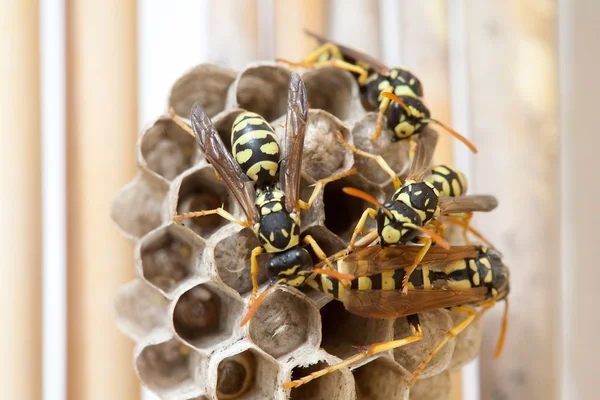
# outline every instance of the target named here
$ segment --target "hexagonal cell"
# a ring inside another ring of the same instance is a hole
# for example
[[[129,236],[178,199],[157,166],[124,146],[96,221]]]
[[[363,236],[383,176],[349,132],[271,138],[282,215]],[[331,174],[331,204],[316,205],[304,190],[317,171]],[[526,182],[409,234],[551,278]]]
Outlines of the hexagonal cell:
[[[231,228],[227,227],[217,233],[218,239],[214,248],[214,262],[219,276],[224,283],[242,295],[249,294],[252,288],[251,271],[251,254],[253,249],[260,246],[260,242],[252,230],[248,228],[240,230],[240,227],[231,225]],[[266,270],[266,264],[270,257],[269,254],[263,253],[258,256],[259,268],[258,282],[261,284],[267,280]]]
[[[449,311],[442,309],[419,313],[419,319],[422,327],[423,335],[421,340],[393,350],[393,355],[396,361],[410,372],[414,372],[421,363],[428,355],[431,350],[443,339],[446,334],[454,325]],[[455,339],[450,339],[446,345],[437,353],[427,365],[419,378],[426,378],[438,374],[447,369],[454,351]],[[397,339],[410,336],[411,332],[405,318],[398,318],[394,324],[394,338]]]
[[[198,146],[194,138],[177,125],[173,121],[170,117],[163,117],[154,123],[149,129],[145,131],[140,140],[139,151],[139,156],[142,164],[155,173],[169,181],[173,180],[179,174],[189,168],[197,162],[200,156]]]
[[[322,333],[323,337],[321,345],[329,353],[344,359],[359,353],[357,347],[370,345],[375,343],[392,340],[392,328],[393,320],[384,320],[359,317],[345,310],[343,304],[339,301],[332,301],[321,309],[322,329]],[[358,365],[368,361],[366,360]]]
[[[136,279],[121,287],[118,292],[115,304],[117,315],[117,323],[120,329],[129,336],[138,341],[147,336],[156,329],[162,328],[167,325],[167,317],[168,301],[163,295],[141,280]]]
[[[213,168],[209,166],[205,166],[183,177],[179,190],[176,210],[177,214],[181,214],[189,212],[208,210],[215,209],[223,205],[227,211],[232,212],[235,206],[235,200],[224,183],[218,179]],[[197,234],[206,238],[210,236],[217,230],[229,222],[217,214],[187,219],[180,221],[182,225],[187,227]]]
[[[314,225],[319,225],[323,223],[324,219],[323,187],[319,192],[316,198],[309,209],[305,210],[301,210],[301,232],[309,228]],[[300,193],[300,198],[307,203],[314,190],[314,184],[317,182],[303,171],[301,178]]]
[[[173,313],[173,326],[176,333],[184,340],[192,346],[198,349],[208,350],[228,339],[238,327],[244,311],[243,304],[240,299],[235,297],[223,288],[219,288],[216,284],[210,282],[203,284],[197,285],[181,295],[176,301]]]
[[[482,319],[476,319],[462,332],[455,338],[455,347],[449,367],[449,369],[459,368],[471,362],[480,352],[483,336],[483,328],[484,324]],[[465,315],[460,313],[450,312],[450,315],[454,323],[457,324],[465,319]],[[500,335],[500,329],[497,329],[497,334]]]
[[[288,86],[291,74],[291,71],[284,67],[275,63],[262,63],[249,65],[246,69],[241,72],[236,81],[236,97],[239,107],[259,114],[268,121],[273,121],[286,113],[287,107]]]
[[[157,394],[164,397],[175,397],[180,398],[187,395],[197,396],[199,389],[193,381],[191,372],[198,363],[202,362],[204,357],[187,346],[176,340],[173,339],[166,342],[150,345],[142,349],[135,362],[138,373],[141,380],[146,386]]]
[[[291,400],[317,399],[328,400],[343,400],[355,398],[355,390],[352,375],[347,368],[345,368],[327,374],[302,385],[291,390],[290,395]],[[337,361],[332,357],[327,357],[330,361],[322,360],[312,365],[306,367],[298,366],[293,369],[291,379],[294,380],[299,379],[312,373],[327,367],[329,365],[334,365]]]
[[[354,376],[357,388],[357,399],[364,400],[408,399],[408,388],[407,383],[410,378],[410,373],[388,358],[384,357],[380,357],[353,371]]]
[[[334,67],[324,67],[310,70],[303,74],[302,78],[305,84],[310,108],[315,109],[320,109],[328,112],[343,120],[349,117],[353,88],[356,83],[352,76],[347,72]]]
[[[249,323],[249,339],[264,351],[275,358],[288,354],[304,345],[316,347],[320,340],[320,320],[318,310],[298,293],[289,288],[279,286],[271,291],[265,299]]]
[[[124,235],[136,240],[161,225],[161,209],[169,189],[168,183],[160,178],[152,175],[148,172],[142,171],[129,183],[125,186],[121,188],[114,198],[111,207],[111,216]]]
[[[325,186],[324,193],[325,225],[330,231],[339,236],[347,243],[350,239],[356,224],[365,210],[373,205],[359,198],[344,193],[342,189],[345,187],[353,187],[369,193],[380,201],[382,200],[382,191],[359,176],[351,176],[326,184]],[[365,227],[365,232],[376,227],[375,221],[368,217]]]
[[[201,238],[192,235],[182,227],[176,224],[172,224],[158,229],[147,235],[140,243],[138,257],[142,275],[148,282],[164,292],[169,298],[176,286],[203,273],[196,267],[206,244]]]
[[[432,377],[418,380],[410,389],[409,400],[447,400],[451,389],[451,379],[449,371],[446,371]]]
[[[177,115],[189,117],[192,105],[196,102],[200,103],[210,117],[214,116],[225,108],[226,97],[228,88],[235,79],[236,75],[236,71],[213,64],[201,64],[192,69],[177,80],[172,88],[169,100],[169,106],[174,108]]]

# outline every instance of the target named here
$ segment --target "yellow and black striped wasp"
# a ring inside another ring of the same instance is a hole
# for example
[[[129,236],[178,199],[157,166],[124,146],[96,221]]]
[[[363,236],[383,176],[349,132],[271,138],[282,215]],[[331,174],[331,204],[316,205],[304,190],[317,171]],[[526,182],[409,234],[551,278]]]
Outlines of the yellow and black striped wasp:
[[[434,355],[452,338],[456,336],[496,303],[506,299],[509,291],[509,272],[497,251],[478,246],[455,246],[447,250],[441,247],[433,247],[422,260],[417,270],[413,272],[411,266],[419,247],[406,245],[395,247],[374,246],[357,248],[348,253],[343,251],[330,257],[337,272],[343,276],[351,275],[355,277],[348,285],[344,285],[337,279],[330,276],[316,274],[308,269],[300,269],[291,275],[281,274],[274,283],[295,286],[309,286],[326,294],[334,299],[342,302],[347,311],[361,317],[379,319],[390,319],[406,317],[412,335],[391,341],[372,344],[363,348],[359,353],[339,363],[285,384],[285,388],[293,388],[334,371],[351,365],[367,357],[412,343],[421,339],[423,335],[418,313],[443,308],[468,315],[465,319],[449,330],[441,342],[435,346],[414,372],[409,384],[413,384]],[[501,332],[496,349],[496,358],[501,354],[506,329],[508,305],[506,305]],[[268,293],[268,289],[261,294],[244,319],[244,323],[250,319]],[[401,291],[403,283],[408,276],[407,295]],[[360,247],[368,243],[366,237],[360,240]],[[482,307],[478,313],[475,307]],[[324,262],[314,266],[319,268]]]
[[[429,170],[422,141],[417,142],[413,161],[406,179],[403,184],[383,158],[360,150],[347,143],[339,132],[335,133],[343,145],[357,154],[374,159],[392,178],[395,191],[390,200],[382,204],[369,194],[353,188],[343,188],[344,193],[361,198],[378,207],[378,211],[367,207],[354,230],[348,249],[352,249],[359,234],[363,231],[368,217],[373,218],[377,223],[380,246],[385,247],[403,245],[415,240],[423,244],[405,278],[404,293],[406,293],[410,271],[415,269],[430,249],[434,241],[447,248],[448,244],[439,235],[443,230],[443,226],[437,218],[446,215],[463,214],[464,222],[455,217],[453,222],[459,223],[465,230],[470,230],[483,239],[481,235],[469,226],[470,217],[474,211],[491,211],[498,205],[495,197],[487,195],[464,195],[467,188],[466,178],[461,172],[447,166],[438,166],[433,168],[429,179],[424,179]],[[420,233],[424,233],[430,237],[417,237]],[[426,228],[432,225],[433,231]]]
[[[251,304],[256,297],[258,285],[258,265],[257,256],[265,251],[272,255],[267,265],[269,271],[286,271],[301,267],[312,268],[313,263],[309,252],[300,246],[300,210],[309,208],[316,198],[319,191],[325,183],[353,173],[352,170],[324,180],[318,181],[308,202],[300,200],[301,165],[308,111],[306,90],[303,82],[298,74],[292,73],[289,85],[285,139],[281,153],[276,132],[260,115],[250,112],[242,112],[233,123],[231,140],[233,156],[227,149],[205,111],[198,103],[193,106],[191,116],[192,129],[172,113],[175,122],[195,137],[202,152],[235,197],[246,217],[246,221],[241,221],[222,208],[187,213],[176,216],[174,221],[214,214],[245,227],[252,227],[262,245],[252,250],[251,258],[252,291]],[[316,256],[325,261],[326,256],[317,243],[309,234],[302,241],[311,246]],[[335,273],[323,270],[318,273]]]
[[[331,41],[321,36],[311,32],[304,32],[315,39],[322,45],[310,54],[302,61],[298,63],[280,59],[280,61],[292,66],[303,67],[333,66],[351,72],[356,79],[359,85],[363,106],[370,111],[379,110],[376,129],[371,139],[373,142],[379,137],[383,124],[383,116],[387,116],[387,127],[394,132],[391,140],[400,140],[409,138],[420,132],[427,124],[431,123],[439,125],[466,145],[476,154],[477,149],[470,141],[449,127],[437,120],[431,118],[430,111],[423,102],[423,90],[421,82],[415,75],[405,68],[399,67],[390,68],[374,58],[359,51]]]

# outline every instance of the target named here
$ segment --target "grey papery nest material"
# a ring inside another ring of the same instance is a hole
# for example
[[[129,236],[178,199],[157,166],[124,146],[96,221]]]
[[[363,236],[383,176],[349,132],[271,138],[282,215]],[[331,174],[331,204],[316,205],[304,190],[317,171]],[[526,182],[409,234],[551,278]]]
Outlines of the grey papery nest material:
[[[241,209],[200,152],[195,140],[172,122],[169,116],[161,117],[140,135],[137,145],[138,175],[115,196],[111,215],[124,235],[134,241],[137,279],[121,287],[116,304],[119,328],[136,342],[134,366],[143,384],[162,398],[171,399],[445,399],[449,391],[449,368],[458,368],[477,356],[481,340],[481,323],[474,324],[435,356],[410,392],[406,384],[414,370],[458,317],[443,309],[420,314],[424,335],[421,341],[367,359],[289,391],[282,389],[282,384],[354,354],[359,346],[410,335],[405,318],[394,320],[363,319],[345,311],[343,305],[315,291],[280,286],[271,292],[250,322],[242,328],[239,324],[248,306],[250,290],[250,251],[260,243],[253,233],[215,215],[183,221],[183,226],[172,222],[174,214],[223,206],[236,217],[244,219]],[[333,132],[338,129],[351,144],[375,154],[381,154],[400,175],[408,170],[409,141],[391,142],[391,134],[382,134],[375,145],[369,139],[375,128],[376,114],[363,111],[355,82],[349,73],[332,68],[309,70],[303,75],[311,108],[304,147],[302,198],[306,200],[315,181],[356,167],[358,174],[327,184],[310,210],[302,212],[302,231],[313,236],[328,255],[344,248],[367,203],[342,192],[344,185],[367,191],[383,202],[394,191],[389,177],[373,160],[355,156],[338,142]],[[188,118],[192,104],[198,100],[207,111],[227,146],[233,120],[244,109],[262,114],[282,136],[290,69],[274,63],[255,63],[239,73],[207,63],[194,68],[175,83],[168,103],[180,115]],[[429,129],[421,134],[431,158],[438,135]],[[266,283],[265,264],[270,255],[261,254],[259,282]]]

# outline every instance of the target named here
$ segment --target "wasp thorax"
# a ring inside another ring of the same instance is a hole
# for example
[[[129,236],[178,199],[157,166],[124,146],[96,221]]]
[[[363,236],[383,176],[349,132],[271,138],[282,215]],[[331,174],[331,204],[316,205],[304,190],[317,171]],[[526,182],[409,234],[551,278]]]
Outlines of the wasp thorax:
[[[285,207],[285,198],[283,194],[279,189],[269,187],[265,190],[257,190],[256,206],[259,210],[260,220],[254,227],[255,232],[267,253],[274,253],[284,251],[299,244],[300,220],[297,214],[293,213],[288,213]]]
[[[235,120],[232,126],[231,140],[232,146],[232,153],[235,159],[245,173],[254,181],[259,183],[273,182],[277,176],[278,166],[280,155],[280,151],[278,139],[273,129],[264,118],[257,114],[252,112],[242,112]]]
[[[431,174],[427,179],[438,191],[440,196],[456,197],[466,194],[468,187],[466,178],[464,174],[458,170],[452,167],[444,165],[439,165],[432,168]]]
[[[270,278],[286,278],[289,282],[293,283],[293,279],[305,271],[312,269],[313,263],[309,253],[306,249],[297,247],[286,251],[273,255],[267,264],[267,273]]]
[[[430,117],[430,111],[419,98],[412,96],[399,96],[401,100],[405,103],[406,108],[395,102],[391,102],[385,114],[387,119],[387,127],[395,132],[394,140],[399,140],[407,138],[416,133],[420,132],[424,126],[422,119]]]
[[[414,209],[419,215],[424,225],[427,224],[432,218],[436,217],[439,213],[438,205],[439,193],[433,184],[429,182],[406,182],[401,188],[396,191],[392,197],[392,200],[401,202]]]
[[[417,212],[402,202],[394,201],[388,201],[382,205],[389,211],[390,215],[382,209],[378,210],[377,221],[378,231],[382,247],[391,246],[405,243],[417,237],[418,231],[405,225],[410,225],[423,226],[422,220]]]
[[[394,68],[389,71],[388,75],[391,84],[394,88],[394,93],[398,96],[414,96],[422,98],[423,96],[423,89],[420,80],[408,70],[401,68]]]

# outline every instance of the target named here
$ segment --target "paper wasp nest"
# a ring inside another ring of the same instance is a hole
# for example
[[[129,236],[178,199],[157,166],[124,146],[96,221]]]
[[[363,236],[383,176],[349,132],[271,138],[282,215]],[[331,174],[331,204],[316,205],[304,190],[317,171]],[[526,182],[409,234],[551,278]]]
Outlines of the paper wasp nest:
[[[281,384],[354,354],[359,346],[409,335],[406,319],[376,320],[357,317],[345,311],[342,304],[310,289],[302,291],[279,286],[267,298],[251,321],[243,328],[238,326],[247,308],[250,289],[250,251],[260,243],[250,229],[244,229],[215,215],[182,222],[183,226],[172,222],[174,214],[223,206],[238,218],[244,218],[238,205],[201,154],[194,139],[175,125],[167,114],[159,118],[140,135],[137,146],[139,174],[116,195],[111,213],[122,233],[135,242],[135,264],[138,278],[121,288],[117,301],[118,326],[135,341],[134,366],[143,384],[164,399],[445,399],[449,390],[448,368],[461,367],[479,352],[480,324],[476,324],[452,341],[430,363],[410,394],[406,384],[412,373],[458,317],[443,309],[422,314],[423,340],[366,360],[361,364],[326,375],[289,392]],[[381,201],[391,194],[390,178],[371,160],[356,157],[339,143],[332,132],[339,129],[348,141],[365,150],[381,154],[399,174],[408,170],[408,141],[392,142],[385,131],[374,146],[369,140],[375,128],[376,113],[365,113],[358,97],[358,88],[350,74],[329,67],[310,71],[303,75],[311,108],[304,149],[303,199],[307,199],[314,181],[356,167],[359,174],[328,184],[310,210],[302,212],[303,233],[311,233],[328,255],[344,248],[358,219],[368,204],[341,191],[345,185],[368,191]],[[205,107],[228,147],[232,122],[242,109],[259,112],[283,135],[290,70],[274,63],[252,64],[240,73],[213,65],[200,65],[175,82],[169,102],[179,116],[189,117],[192,104],[197,100]],[[431,155],[438,135],[429,130],[424,134]],[[268,254],[260,255],[261,269],[259,280],[265,282],[264,269]]]

